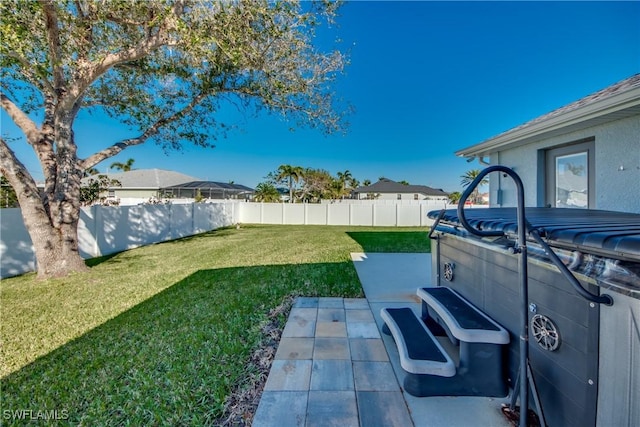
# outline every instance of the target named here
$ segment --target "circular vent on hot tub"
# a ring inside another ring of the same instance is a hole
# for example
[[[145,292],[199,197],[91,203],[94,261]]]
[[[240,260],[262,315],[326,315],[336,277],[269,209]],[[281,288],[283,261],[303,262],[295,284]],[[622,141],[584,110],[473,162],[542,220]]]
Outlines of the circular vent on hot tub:
[[[453,272],[454,268],[454,264],[452,263],[445,263],[444,265],[444,269],[443,273],[444,275],[444,279],[447,281],[452,281],[454,277],[454,273]]]
[[[531,322],[531,331],[536,342],[544,349],[550,351],[556,350],[560,344],[560,336],[557,328],[554,322],[544,315],[537,314],[532,317]]]

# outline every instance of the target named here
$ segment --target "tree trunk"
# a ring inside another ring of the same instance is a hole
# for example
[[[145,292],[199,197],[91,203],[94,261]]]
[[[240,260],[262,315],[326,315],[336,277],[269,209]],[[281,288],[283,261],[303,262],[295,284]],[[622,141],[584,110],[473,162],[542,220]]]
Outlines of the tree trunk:
[[[290,196],[289,203],[293,203],[293,181],[292,176],[289,176],[289,194]]]
[[[79,251],[77,228],[80,214],[80,185],[83,172],[78,165],[77,158],[77,150],[72,129],[72,114],[62,113],[56,117],[55,126],[55,136],[57,148],[56,159],[57,170],[56,177],[56,183],[53,194],[49,194],[49,214],[51,229],[48,233],[48,240],[37,244],[34,240],[34,246],[36,250],[38,263],[38,277],[47,277],[65,275],[71,272],[88,270],[84,261],[80,256]]]
[[[53,226],[40,200],[30,202],[21,201],[22,216],[26,227],[33,242],[37,265],[38,278],[42,279],[63,276],[75,271],[84,271],[88,269],[78,250],[77,227],[77,220],[68,224],[63,224],[57,228]]]
[[[24,223],[33,243],[37,265],[38,277],[43,279],[59,276],[63,276],[75,271],[84,271],[88,269],[79,254],[78,247],[77,227],[79,220],[80,209],[79,198],[81,173],[76,160],[76,150],[70,123],[65,123],[59,132],[57,142],[58,150],[53,156],[53,151],[43,149],[39,152],[47,183],[42,195],[35,182],[24,166],[15,156],[3,140],[0,140],[0,169],[16,192]]]

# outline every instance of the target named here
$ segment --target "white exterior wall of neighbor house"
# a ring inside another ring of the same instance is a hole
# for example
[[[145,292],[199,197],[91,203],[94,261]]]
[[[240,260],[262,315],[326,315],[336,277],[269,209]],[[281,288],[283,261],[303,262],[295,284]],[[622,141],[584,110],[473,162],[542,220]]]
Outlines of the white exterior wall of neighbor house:
[[[540,168],[538,157],[539,151],[593,137],[595,141],[595,209],[640,213],[640,116],[634,116],[547,139],[520,147],[491,154],[491,164],[500,164],[512,168],[522,179],[525,191],[525,205],[530,206],[544,206],[544,170]],[[492,207],[501,206],[515,206],[516,202],[515,186],[510,178],[505,178],[494,172],[490,177],[490,202]],[[500,191],[502,204],[498,204]]]
[[[121,198],[138,198],[147,199],[153,197],[157,197],[158,193],[158,188],[140,189],[128,189],[130,188],[123,189],[115,188],[114,191],[116,197]]]

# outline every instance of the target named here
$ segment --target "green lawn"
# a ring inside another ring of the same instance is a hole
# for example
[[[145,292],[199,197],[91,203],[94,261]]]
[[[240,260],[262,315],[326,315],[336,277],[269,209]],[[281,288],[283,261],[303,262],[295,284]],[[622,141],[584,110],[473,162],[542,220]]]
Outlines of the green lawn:
[[[246,362],[263,338],[260,329],[269,319],[268,313],[291,295],[361,297],[362,289],[349,256],[350,252],[428,252],[430,248],[426,228],[325,227],[321,226],[244,226],[239,229],[229,228],[171,242],[149,246],[90,261],[91,272],[46,282],[36,281],[34,273],[0,282],[1,318],[1,375],[3,422],[7,410],[57,411],[69,418],[62,424],[105,425],[199,425],[212,424],[221,414],[225,399],[234,387],[251,373],[252,366]]]

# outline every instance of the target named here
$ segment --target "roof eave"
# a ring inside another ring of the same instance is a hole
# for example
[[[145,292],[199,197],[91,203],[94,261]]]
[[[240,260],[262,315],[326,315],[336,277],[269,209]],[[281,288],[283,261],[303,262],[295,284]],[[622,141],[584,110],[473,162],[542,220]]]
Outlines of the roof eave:
[[[592,103],[565,113],[554,116],[534,124],[513,129],[475,145],[456,151],[456,156],[463,157],[483,157],[505,148],[524,144],[546,136],[561,133],[563,129],[569,131],[577,127],[588,127],[598,120],[611,115],[614,121],[623,117],[619,113],[628,112],[628,117],[640,113],[640,86]]]

